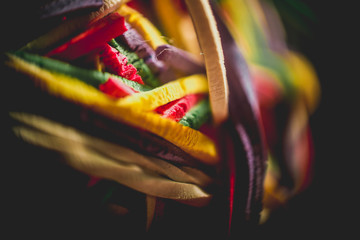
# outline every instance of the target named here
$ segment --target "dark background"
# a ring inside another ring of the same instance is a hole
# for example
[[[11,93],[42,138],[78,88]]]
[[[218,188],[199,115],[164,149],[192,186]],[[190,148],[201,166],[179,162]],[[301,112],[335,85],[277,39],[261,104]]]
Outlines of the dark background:
[[[357,90],[358,72],[358,50],[354,32],[359,21],[354,7],[345,2],[339,1],[318,1],[304,0],[295,2],[305,3],[313,14],[311,18],[302,16],[301,20],[306,30],[287,20],[286,15],[281,12],[289,39],[289,44],[303,53],[313,64],[317,72],[321,86],[321,100],[318,108],[315,113],[311,116],[310,121],[315,147],[315,156],[314,175],[312,183],[307,190],[297,196],[281,209],[265,224],[261,228],[260,237],[274,236],[274,239],[298,239],[302,238],[311,239],[325,239],[329,237],[348,239],[355,237],[358,208],[358,203],[355,199],[359,188],[356,170],[359,158],[356,151],[359,140],[357,136],[358,130],[355,114],[358,110]]]

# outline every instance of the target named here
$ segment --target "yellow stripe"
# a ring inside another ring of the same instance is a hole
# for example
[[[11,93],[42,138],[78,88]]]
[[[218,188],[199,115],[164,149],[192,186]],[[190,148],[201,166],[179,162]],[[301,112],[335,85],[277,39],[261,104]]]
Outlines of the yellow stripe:
[[[309,113],[313,113],[318,105],[321,93],[321,88],[315,70],[312,65],[305,57],[298,53],[289,50],[285,56],[286,60],[285,62],[288,66],[293,76],[293,83],[295,87],[300,94],[303,98],[307,106]]]
[[[208,164],[216,164],[219,160],[214,142],[206,136],[200,132],[180,124],[174,121],[164,118],[159,115],[152,112],[145,112],[141,109],[137,109],[131,105],[120,105],[121,101],[111,99],[95,88],[69,76],[53,73],[26,62],[14,56],[10,55],[10,60],[7,64],[19,71],[30,76],[39,86],[50,94],[92,109],[108,117],[148,131],[157,135],[165,139],[179,147],[196,158]]]
[[[164,38],[161,34],[159,30],[147,19],[140,13],[126,5],[122,5],[117,11],[120,15],[124,16],[127,22],[140,33],[141,36],[147,41],[150,46],[154,49],[161,45],[167,44],[167,43]]]
[[[131,106],[137,110],[148,111],[154,110],[155,108],[177,99],[185,96],[188,94],[204,93],[208,93],[208,84],[205,75],[200,74],[198,75],[193,75],[186,77],[173,81],[154,89],[150,91],[140,93],[124,98],[118,100],[118,106]]]
[[[183,16],[182,15],[178,10],[174,4],[175,3],[171,0],[158,0],[154,1],[154,6],[156,10],[157,17],[160,19],[162,27],[169,37],[171,37],[172,44],[182,49],[187,50],[185,46],[187,45],[183,42],[183,37],[181,36],[185,35],[187,35],[180,31],[181,27],[180,25]]]
[[[187,51],[191,53],[200,61],[204,61],[201,52],[192,20],[190,15],[181,9],[175,4],[173,0],[155,0],[153,2],[156,16],[159,20],[160,28],[166,36],[169,37],[171,44],[177,47]]]
[[[228,22],[228,27],[232,27],[231,31],[234,37],[244,53],[246,58],[256,55],[257,50],[254,46],[254,42],[253,29],[248,25],[251,20],[251,10],[248,5],[249,5],[246,0],[242,0],[234,1],[225,0],[221,2],[221,4],[223,9],[228,16],[226,19]]]

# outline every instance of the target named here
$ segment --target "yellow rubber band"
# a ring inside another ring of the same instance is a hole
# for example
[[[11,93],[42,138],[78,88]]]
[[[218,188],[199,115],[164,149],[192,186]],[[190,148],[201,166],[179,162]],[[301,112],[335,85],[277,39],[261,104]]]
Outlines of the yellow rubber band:
[[[137,30],[153,49],[155,49],[159,46],[162,45],[167,44],[167,42],[161,34],[159,30],[146,18],[140,13],[124,4],[117,11],[120,15],[124,16],[126,20],[131,26]]]
[[[205,75],[200,74],[198,75],[193,75],[176,80],[163,85],[150,91],[140,93],[129,96],[118,100],[118,106],[131,106],[137,110],[148,111],[154,110],[155,108],[185,96],[189,94],[204,93],[208,93],[208,84]]]
[[[35,65],[22,60],[10,54],[10,60],[6,63],[18,71],[30,76],[41,88],[50,94],[84,106],[115,120],[120,121],[132,126],[140,128],[155,134],[163,138],[177,146],[196,158],[208,164],[216,164],[219,160],[215,143],[209,138],[200,132],[191,128],[182,125],[172,120],[166,119],[155,113],[151,112],[146,112],[142,109],[138,109],[132,105],[122,104],[120,100],[115,100],[107,96],[95,88],[74,78],[64,75],[50,72],[46,70],[42,69]],[[189,79],[181,81],[187,82]]]

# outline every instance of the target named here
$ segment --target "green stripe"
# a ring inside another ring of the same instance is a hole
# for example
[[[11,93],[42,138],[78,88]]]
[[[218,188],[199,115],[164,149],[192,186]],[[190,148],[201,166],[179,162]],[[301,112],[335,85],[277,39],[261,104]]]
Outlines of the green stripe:
[[[120,77],[116,75],[112,75],[108,73],[106,74],[108,74],[112,76],[112,77],[117,79],[121,81],[135,90],[139,92],[144,92],[152,90],[153,88],[149,86],[137,83],[138,82],[133,81]]]
[[[186,113],[186,115],[178,122],[181,124],[185,126],[187,126],[194,129],[199,129],[201,126],[203,124],[209,119],[211,111],[210,110],[210,105],[208,99],[201,101]]]
[[[99,88],[99,85],[104,83],[110,78],[108,77],[113,77],[121,81],[135,90],[140,92],[145,91],[151,90],[152,88],[126,79],[106,72],[102,72],[95,70],[90,70],[74,66],[68,63],[53,59],[33,54],[22,51],[18,51],[13,53],[15,55],[21,58],[26,61],[53,72],[59,73],[73,77],[74,77],[86,83],[95,87],[95,88]]]
[[[33,54],[27,53],[22,51],[18,51],[13,54],[19,57],[42,68],[55,72],[60,73],[77,78],[97,88],[101,84],[106,82],[109,76],[98,71],[89,70],[76,67],[70,64],[64,62],[49,58]]]
[[[111,46],[127,57],[128,63],[132,64],[137,70],[137,74],[139,74],[146,85],[148,85],[152,87],[156,87],[160,86],[160,82],[159,81],[153,74],[150,69],[144,61],[143,59],[139,58],[137,54],[133,52],[132,52],[119,44],[115,39],[112,39],[109,43],[110,47]]]

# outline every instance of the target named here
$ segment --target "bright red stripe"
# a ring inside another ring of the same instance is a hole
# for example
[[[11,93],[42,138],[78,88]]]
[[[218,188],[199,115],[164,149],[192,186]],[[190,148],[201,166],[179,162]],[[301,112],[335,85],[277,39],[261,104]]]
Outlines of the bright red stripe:
[[[124,33],[127,29],[125,25],[124,17],[121,16],[117,13],[113,13],[103,18],[91,25],[88,29],[57,48],[53,49],[53,50],[46,54],[46,56],[55,58],[63,60],[73,60],[88,53],[94,49],[100,47],[112,39],[117,37]]]
[[[114,78],[110,77],[107,82],[104,83],[99,86],[99,89],[103,92],[113,97],[119,98],[134,94],[135,93],[137,93],[138,92],[120,81]]]
[[[183,118],[188,111],[202,99],[204,98],[204,94],[189,94],[182,98],[173,101],[166,104],[155,109],[155,112],[161,115],[166,118],[174,120],[178,122],[179,121]]]
[[[125,78],[129,80],[137,82],[141,84],[145,84],[144,83],[141,77],[137,74],[137,70],[132,64],[128,64],[128,61],[126,56],[122,54],[118,51],[110,46],[109,44],[106,44],[101,48],[100,53],[100,58],[103,63],[108,71],[117,75]]]

